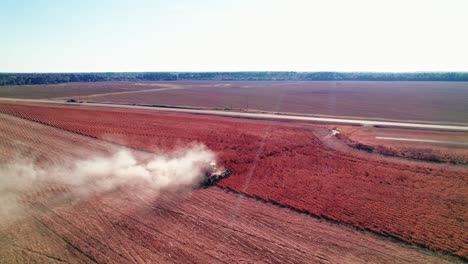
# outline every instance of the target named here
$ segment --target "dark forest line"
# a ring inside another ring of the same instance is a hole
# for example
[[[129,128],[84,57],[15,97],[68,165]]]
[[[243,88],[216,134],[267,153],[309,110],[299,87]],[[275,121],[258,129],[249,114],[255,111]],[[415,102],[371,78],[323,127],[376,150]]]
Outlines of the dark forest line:
[[[186,80],[184,81],[197,80],[230,81],[468,81],[468,72],[425,72],[403,73],[352,72],[112,72],[106,73],[101,72],[97,73],[0,73],[0,86],[13,85],[57,84],[57,83],[80,82],[117,81],[167,81]]]

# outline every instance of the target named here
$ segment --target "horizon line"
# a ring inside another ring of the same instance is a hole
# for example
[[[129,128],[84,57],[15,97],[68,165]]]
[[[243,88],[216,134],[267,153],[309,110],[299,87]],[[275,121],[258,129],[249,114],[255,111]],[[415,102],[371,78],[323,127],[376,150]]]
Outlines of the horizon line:
[[[328,70],[306,71],[298,71],[290,70],[292,71],[282,70],[237,70],[233,71],[65,71],[61,72],[50,71],[46,71],[17,72],[6,72],[0,71],[0,74],[71,74],[75,73],[78,74],[101,73],[381,73],[386,74],[397,73],[401,74],[422,73],[468,73],[468,70],[460,71],[456,70],[450,71],[451,70],[443,71],[439,70],[435,71],[338,71]]]

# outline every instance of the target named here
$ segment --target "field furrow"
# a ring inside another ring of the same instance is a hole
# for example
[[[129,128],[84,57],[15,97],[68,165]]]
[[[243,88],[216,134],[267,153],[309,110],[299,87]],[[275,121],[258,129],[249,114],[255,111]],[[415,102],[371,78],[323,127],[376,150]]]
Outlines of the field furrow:
[[[440,250],[464,257],[468,254],[466,239],[468,228],[465,223],[467,198],[466,187],[468,176],[466,168],[462,166],[443,166],[412,162],[400,162],[396,159],[350,154],[325,147],[315,131],[322,131],[322,128],[306,124],[295,124],[266,121],[247,121],[216,117],[209,117],[139,110],[100,109],[88,107],[40,106],[1,104],[1,112],[80,134],[152,152],[160,152],[178,146],[201,142],[217,153],[220,164],[233,171],[234,175],[219,183],[222,187],[280,205],[285,206],[336,222],[371,231],[403,242]]]

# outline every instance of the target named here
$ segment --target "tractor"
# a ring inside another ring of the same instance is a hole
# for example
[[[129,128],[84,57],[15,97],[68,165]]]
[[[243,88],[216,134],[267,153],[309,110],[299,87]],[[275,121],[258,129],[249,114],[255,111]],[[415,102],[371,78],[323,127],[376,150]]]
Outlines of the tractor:
[[[209,166],[210,167],[206,169],[203,181],[202,182],[202,186],[211,186],[223,179],[228,177],[233,174],[230,170],[226,169],[218,169],[216,165],[216,162],[212,161]]]

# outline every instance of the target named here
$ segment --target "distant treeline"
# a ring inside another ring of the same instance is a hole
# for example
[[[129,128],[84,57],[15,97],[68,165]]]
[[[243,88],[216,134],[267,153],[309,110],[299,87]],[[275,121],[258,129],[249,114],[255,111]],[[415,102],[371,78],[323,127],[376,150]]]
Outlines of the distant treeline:
[[[404,73],[386,73],[364,72],[118,72],[111,72],[107,73],[0,73],[0,86],[11,85],[57,84],[57,83],[80,82],[117,81],[164,81],[187,80],[246,81],[468,81],[468,72],[426,72]]]

